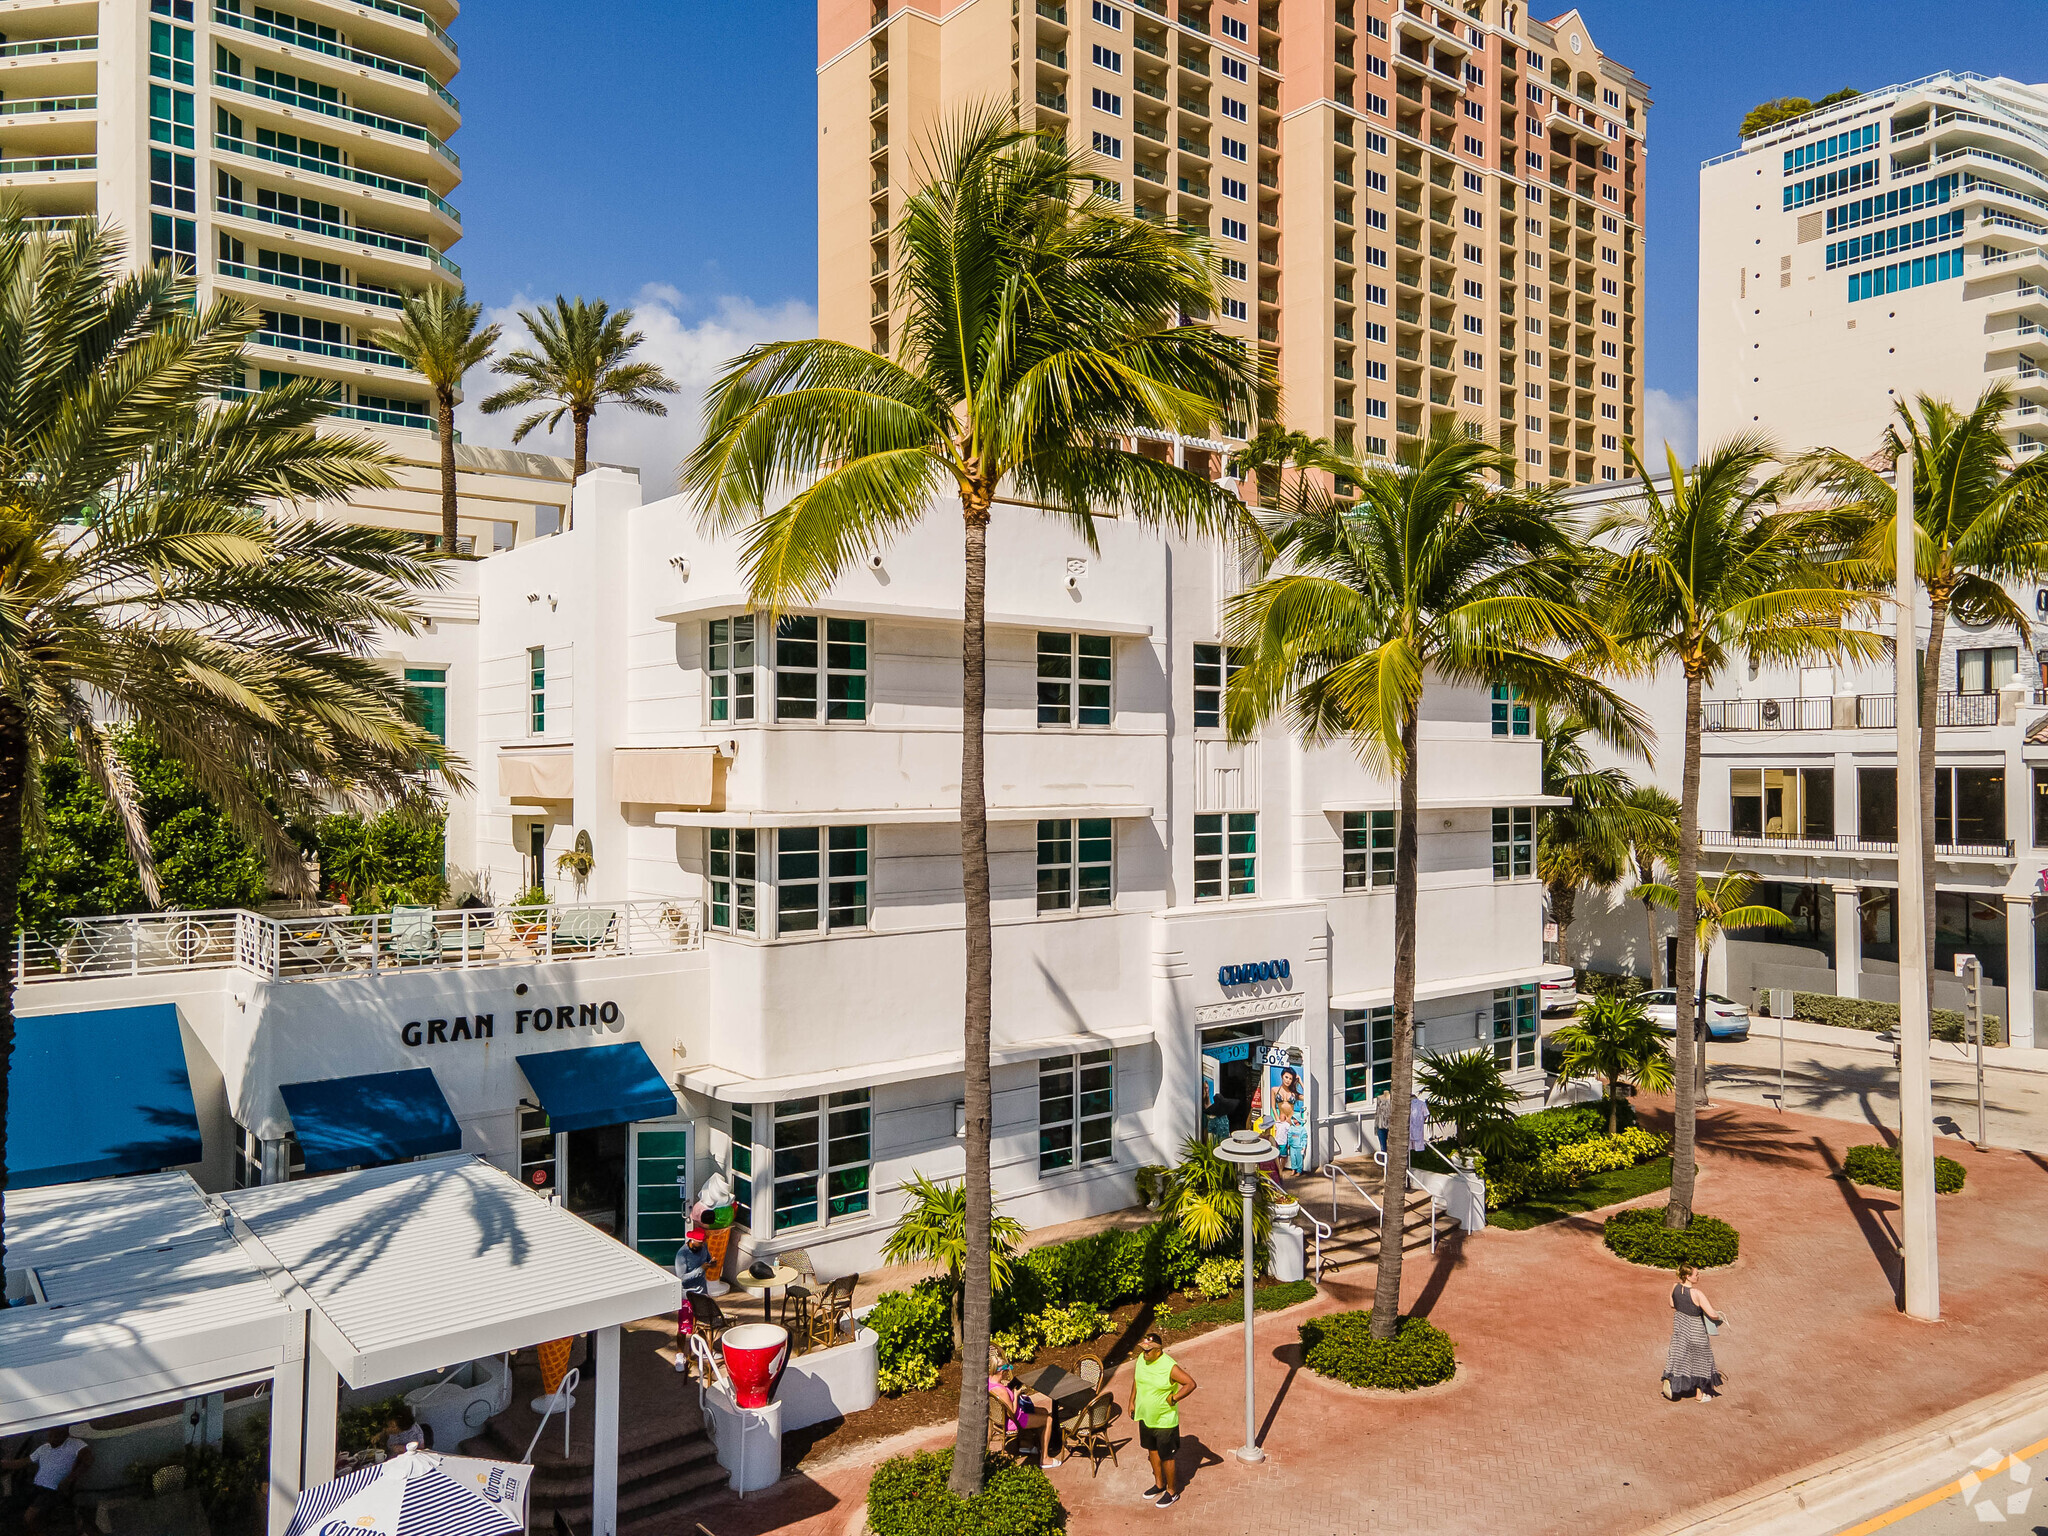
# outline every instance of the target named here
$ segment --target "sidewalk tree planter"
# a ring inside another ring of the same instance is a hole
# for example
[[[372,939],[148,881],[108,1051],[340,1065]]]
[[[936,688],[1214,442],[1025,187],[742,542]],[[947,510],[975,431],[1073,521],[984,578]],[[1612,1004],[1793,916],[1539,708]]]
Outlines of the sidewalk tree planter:
[[[1450,1336],[1421,1317],[1407,1316],[1399,1319],[1392,1339],[1380,1340],[1371,1335],[1371,1310],[1330,1314],[1303,1322],[1299,1329],[1306,1366],[1317,1374],[1363,1388],[1410,1391],[1449,1381],[1456,1373],[1455,1345]]]
[[[1604,1222],[1604,1240],[1608,1248],[1621,1257],[1639,1265],[1675,1270],[1683,1263],[1706,1269],[1733,1264],[1739,1253],[1739,1233],[1726,1222],[1696,1213],[1684,1228],[1668,1228],[1664,1209],[1653,1207],[1636,1207],[1618,1212]]]
[[[1879,1144],[1863,1144],[1849,1148],[1844,1159],[1843,1172],[1853,1183],[1896,1191],[1902,1188],[1901,1156],[1896,1148]],[[1935,1160],[1935,1186],[1937,1193],[1958,1193],[1964,1186],[1967,1175],[1963,1165],[1950,1158],[1937,1156]]]
[[[984,1466],[981,1491],[964,1499],[947,1488],[952,1453],[934,1451],[889,1459],[878,1467],[867,1491],[867,1527],[877,1536],[1050,1536],[1064,1528],[1065,1512],[1049,1479],[1038,1467],[991,1455]]]

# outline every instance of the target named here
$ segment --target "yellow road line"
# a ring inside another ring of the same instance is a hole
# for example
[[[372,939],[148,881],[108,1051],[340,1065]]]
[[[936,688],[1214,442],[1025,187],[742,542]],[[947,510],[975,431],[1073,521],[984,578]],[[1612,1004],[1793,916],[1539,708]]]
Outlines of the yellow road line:
[[[1868,1536],[1893,1524],[1945,1501],[1962,1490],[1959,1479],[1840,1533],[1839,1536]],[[1981,1471],[1973,1468],[1980,1482],[1987,1481],[2016,1463],[2031,1460],[2037,1453],[2048,1449],[2047,1438],[2006,1457],[1995,1465]]]

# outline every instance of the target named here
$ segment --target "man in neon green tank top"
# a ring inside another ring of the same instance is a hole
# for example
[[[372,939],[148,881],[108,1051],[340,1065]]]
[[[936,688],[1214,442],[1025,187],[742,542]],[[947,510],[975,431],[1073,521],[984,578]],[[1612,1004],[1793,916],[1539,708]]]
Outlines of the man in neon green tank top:
[[[1178,1502],[1176,1461],[1179,1442],[1178,1403],[1197,1388],[1194,1378],[1171,1357],[1165,1354],[1163,1337],[1156,1331],[1144,1335],[1134,1367],[1133,1416],[1139,1425],[1139,1442],[1150,1458],[1154,1483],[1143,1496],[1163,1510]]]

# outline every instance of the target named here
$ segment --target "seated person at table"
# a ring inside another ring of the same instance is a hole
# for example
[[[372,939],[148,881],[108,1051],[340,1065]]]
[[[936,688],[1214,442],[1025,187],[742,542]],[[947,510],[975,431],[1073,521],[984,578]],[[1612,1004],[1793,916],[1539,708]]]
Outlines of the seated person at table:
[[[92,1446],[70,1434],[68,1426],[58,1425],[46,1430],[41,1441],[20,1458],[0,1460],[0,1469],[15,1473],[14,1492],[0,1507],[0,1521],[24,1531],[72,1529],[76,1521],[61,1517],[72,1501],[78,1482],[91,1467]]]
[[[674,1263],[674,1270],[681,1282],[685,1293],[706,1292],[706,1271],[709,1262],[708,1247],[708,1234],[703,1227],[694,1226],[689,1229],[684,1244],[679,1248]]]
[[[1055,1427],[1053,1405],[1050,1400],[1029,1391],[1017,1380],[1014,1368],[1001,1354],[992,1349],[990,1360],[989,1392],[1009,1408],[1006,1430],[1013,1434],[1028,1434],[1034,1427],[1039,1431],[1041,1467],[1048,1469],[1060,1465],[1061,1459],[1052,1455],[1051,1446]]]

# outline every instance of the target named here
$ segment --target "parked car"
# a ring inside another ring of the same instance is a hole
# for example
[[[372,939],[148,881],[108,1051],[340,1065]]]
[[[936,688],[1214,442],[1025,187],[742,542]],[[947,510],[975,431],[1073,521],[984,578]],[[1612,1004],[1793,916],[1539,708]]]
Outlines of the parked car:
[[[1710,1040],[1740,1041],[1749,1038],[1751,1017],[1748,1007],[1717,994],[1707,993],[1707,1029]],[[1673,989],[1660,989],[1639,994],[1649,1018],[1663,1034],[1676,1035],[1676,995]]]
[[[1575,978],[1568,977],[1541,981],[1538,985],[1539,1011],[1543,1017],[1575,1012],[1579,1001]]]

